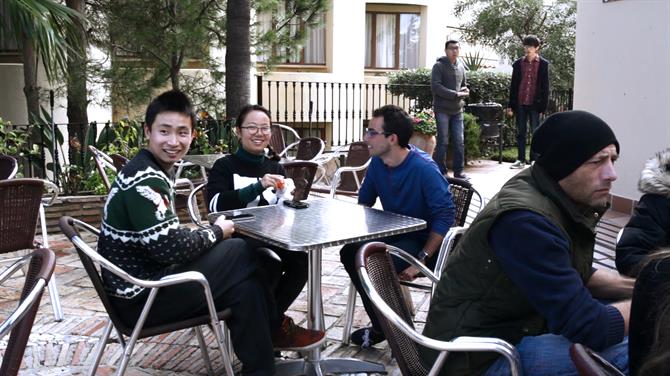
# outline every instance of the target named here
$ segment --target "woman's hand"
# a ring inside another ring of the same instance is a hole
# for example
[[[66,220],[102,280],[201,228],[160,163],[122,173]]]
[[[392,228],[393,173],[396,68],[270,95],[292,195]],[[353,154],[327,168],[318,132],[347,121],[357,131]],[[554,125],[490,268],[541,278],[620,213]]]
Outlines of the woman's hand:
[[[231,237],[232,235],[235,231],[234,226],[234,222],[230,220],[225,219],[225,216],[221,215],[223,216],[218,217],[214,224],[216,226],[220,227],[223,232],[223,238],[225,239]]]
[[[263,187],[263,188],[267,188],[271,187],[274,188],[278,188],[278,184],[279,185],[283,184],[284,178],[283,176],[274,174],[265,174],[260,180]]]

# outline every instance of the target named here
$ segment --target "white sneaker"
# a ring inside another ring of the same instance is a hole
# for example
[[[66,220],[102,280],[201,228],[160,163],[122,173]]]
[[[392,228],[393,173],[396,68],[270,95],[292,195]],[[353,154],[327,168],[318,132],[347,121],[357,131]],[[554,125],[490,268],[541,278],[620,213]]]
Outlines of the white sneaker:
[[[525,164],[523,161],[517,160],[510,166],[510,169],[521,169],[525,168]]]

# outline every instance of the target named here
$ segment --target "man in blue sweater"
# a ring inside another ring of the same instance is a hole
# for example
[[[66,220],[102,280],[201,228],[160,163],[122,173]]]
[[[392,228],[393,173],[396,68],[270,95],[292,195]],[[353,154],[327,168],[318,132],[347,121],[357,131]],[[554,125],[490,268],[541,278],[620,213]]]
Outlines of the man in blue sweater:
[[[627,370],[627,338],[633,280],[608,270],[592,268],[596,224],[608,207],[609,191],[617,176],[613,165],[619,154],[619,144],[613,132],[603,120],[585,111],[568,111],[550,116],[535,132],[531,147],[538,157],[534,165],[508,181],[477,217],[450,256],[431,303],[424,334],[434,339],[449,340],[461,336],[497,337],[515,345],[520,355],[524,375],[577,375],[576,370],[569,356],[569,348],[572,343],[582,343],[597,351],[622,370]],[[450,353],[440,375],[506,375],[510,373],[507,361],[490,352]],[[426,367],[434,362],[438,353],[422,348],[422,361]]]
[[[412,122],[407,113],[397,106],[388,105],[375,110],[369,126],[365,133],[365,140],[369,147],[372,159],[359,192],[358,202],[363,205],[373,206],[379,197],[384,210],[413,217],[424,219],[427,223],[427,228],[421,231],[385,238],[379,240],[400,248],[412,254],[431,268],[435,266],[436,254],[449,228],[453,225],[455,212],[448,183],[439,170],[436,164],[428,154],[408,143],[413,130]],[[373,326],[360,329],[352,333],[351,338],[352,342],[363,347],[368,347],[385,340],[378,320],[373,310],[373,305],[363,290],[354,263],[355,255],[362,243],[353,243],[343,247],[340,252],[341,260],[360,296]],[[419,271],[399,259],[394,259],[395,267],[402,279],[413,279]]]

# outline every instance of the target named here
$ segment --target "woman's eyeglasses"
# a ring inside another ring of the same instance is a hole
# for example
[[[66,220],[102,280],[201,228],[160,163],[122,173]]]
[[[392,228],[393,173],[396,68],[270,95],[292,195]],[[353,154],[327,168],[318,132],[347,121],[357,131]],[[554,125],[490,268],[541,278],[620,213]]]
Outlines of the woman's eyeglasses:
[[[262,134],[267,135],[271,133],[271,127],[248,126],[241,126],[240,128],[248,130],[250,133],[255,134],[259,132],[259,130]]]

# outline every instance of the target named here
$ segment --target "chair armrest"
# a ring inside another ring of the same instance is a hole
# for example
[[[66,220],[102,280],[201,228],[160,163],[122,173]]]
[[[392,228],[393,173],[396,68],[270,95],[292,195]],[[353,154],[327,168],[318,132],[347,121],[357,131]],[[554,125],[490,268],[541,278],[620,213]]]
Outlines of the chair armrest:
[[[54,200],[58,197],[59,193],[60,193],[58,188],[53,182],[46,180],[42,179],[45,185],[45,188],[47,188],[47,194],[51,196],[49,197],[43,198],[43,203],[41,204],[47,207],[53,204]]]
[[[422,274],[427,277],[434,283],[440,282],[439,280],[430,269],[413,256],[405,251],[401,249],[391,245],[387,245],[387,249],[389,253],[395,256],[400,258],[404,261],[413,266],[419,269]]]
[[[197,215],[196,217],[196,213],[199,209],[192,204],[196,201],[194,199],[195,195],[205,187],[206,187],[206,183],[204,183],[191,190],[188,196],[187,203],[187,209],[190,217],[193,223],[195,223],[198,227],[203,228],[207,228],[206,227]]]
[[[335,172],[331,183],[330,196],[334,198],[341,179],[341,174],[345,172],[350,172],[354,173],[354,178],[356,181],[359,188],[360,188],[360,183],[358,180],[358,176],[355,172],[361,171],[367,168],[371,161],[370,157],[363,165],[357,166],[343,166],[337,169]]]

